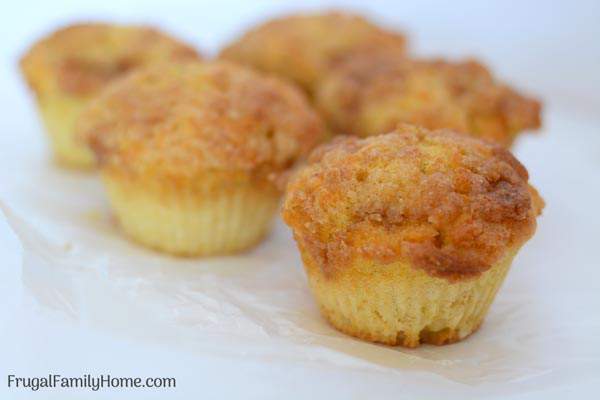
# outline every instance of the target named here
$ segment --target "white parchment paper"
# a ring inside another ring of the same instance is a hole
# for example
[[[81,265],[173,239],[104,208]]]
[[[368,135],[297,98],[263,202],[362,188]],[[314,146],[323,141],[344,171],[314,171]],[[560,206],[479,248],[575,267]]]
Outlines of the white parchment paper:
[[[411,376],[474,387],[484,387],[506,395],[570,384],[599,376],[600,367],[599,260],[594,256],[600,223],[597,211],[600,200],[600,123],[592,118],[553,111],[547,115],[547,126],[542,136],[524,138],[517,147],[517,155],[529,168],[532,180],[548,203],[535,237],[520,253],[481,330],[463,342],[443,347],[426,346],[413,350],[381,346],[356,340],[335,331],[321,318],[311,296],[291,234],[279,220],[269,238],[255,250],[237,256],[202,259],[177,259],[141,248],[123,238],[113,222],[100,182],[95,175],[57,169],[48,159],[41,138],[6,154],[0,174],[0,208],[24,245],[23,278],[28,293],[42,306],[68,315],[72,322],[132,339],[177,348],[192,354],[224,354],[265,361],[316,362],[340,370],[382,372],[397,375],[400,380]]]

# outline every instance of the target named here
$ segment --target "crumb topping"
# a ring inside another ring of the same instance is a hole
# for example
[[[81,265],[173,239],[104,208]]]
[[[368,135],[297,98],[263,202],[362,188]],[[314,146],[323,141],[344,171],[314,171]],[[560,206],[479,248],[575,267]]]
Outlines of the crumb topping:
[[[316,96],[316,103],[328,123],[338,132],[364,136],[376,135],[392,130],[400,123],[409,123],[423,126],[430,129],[449,129],[494,141],[508,147],[520,131],[540,128],[540,102],[522,95],[504,84],[497,82],[483,65],[474,61],[459,62],[412,60],[386,52],[370,53],[355,54],[324,78]]]
[[[58,30],[35,44],[21,60],[21,68],[31,88],[40,96],[47,90],[54,88],[75,96],[87,96],[95,93],[109,82],[136,68],[160,61],[196,60],[200,57],[193,48],[151,27],[139,26],[123,26],[95,23],[72,25]]]
[[[141,175],[162,176],[170,178],[197,177],[198,173],[211,169],[222,171],[245,171],[267,175],[283,173],[323,139],[324,131],[323,125],[300,91],[275,78],[266,77],[245,68],[222,62],[209,63],[188,63],[156,65],[133,73],[105,90],[82,114],[77,127],[78,134],[87,140],[102,166]]]
[[[340,137],[314,151],[307,166],[298,172],[289,184],[282,213],[284,219],[291,228],[297,241],[321,266],[329,277],[357,257],[364,257],[384,263],[406,261],[434,276],[456,279],[475,276],[488,269],[510,251],[522,245],[535,232],[536,218],[543,207],[543,201],[529,184],[527,170],[506,150],[496,145],[448,131],[431,131],[406,125],[389,134],[362,139],[354,137]]]
[[[322,14],[304,14],[292,15],[272,20],[249,31],[240,39],[223,50],[221,54],[222,58],[252,66],[260,70],[280,75],[291,79],[309,92],[313,91],[316,84],[326,70],[340,62],[348,53],[362,49],[384,49],[396,53],[404,53],[406,41],[402,34],[382,29],[361,16],[339,12],[331,12]]]

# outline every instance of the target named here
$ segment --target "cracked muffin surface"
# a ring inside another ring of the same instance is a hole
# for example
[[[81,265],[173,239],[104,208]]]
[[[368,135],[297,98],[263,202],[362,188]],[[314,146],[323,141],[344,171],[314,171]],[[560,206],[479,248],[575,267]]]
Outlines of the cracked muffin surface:
[[[299,244],[331,279],[358,258],[373,260],[385,264],[401,261],[434,276],[455,280],[476,277],[519,247],[534,234],[537,218],[544,203],[529,183],[527,170],[506,150],[499,146],[449,131],[433,131],[406,125],[392,133],[368,138],[340,137],[314,151],[307,166],[300,170],[289,183],[282,214]]]

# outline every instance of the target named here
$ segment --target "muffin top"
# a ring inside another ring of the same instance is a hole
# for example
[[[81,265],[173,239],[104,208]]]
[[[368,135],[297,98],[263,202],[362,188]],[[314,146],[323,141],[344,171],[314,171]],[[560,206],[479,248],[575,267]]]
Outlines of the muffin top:
[[[197,174],[209,170],[244,172],[273,175],[284,172],[322,140],[325,133],[322,122],[299,90],[275,78],[267,77],[243,67],[223,62],[201,63],[187,63],[154,65],[134,72],[110,86],[84,110],[77,125],[77,133],[85,138],[95,153],[101,166],[136,175],[145,175],[175,179],[197,178]]]
[[[94,94],[112,80],[133,69],[159,61],[168,61],[198,59],[196,50],[151,27],[139,26],[122,26],[98,23],[88,23],[86,24],[77,24],[62,28],[36,43],[21,59],[21,68],[30,87],[40,96],[55,90],[74,96],[86,96]]]
[[[389,134],[362,139],[354,137],[340,137],[314,151],[307,166],[299,171],[290,181],[282,213],[285,221],[293,229],[295,238],[330,277],[360,257],[382,263],[405,262],[432,275],[454,280],[476,276],[522,245],[535,232],[536,218],[543,207],[543,201],[529,184],[527,171],[508,151],[499,146],[450,131],[433,131],[406,125]]]
[[[507,86],[496,81],[484,66],[474,61],[458,62],[410,60],[390,53],[380,52],[353,55],[323,79],[316,96],[316,103],[330,125],[338,132],[366,136],[384,133],[394,129],[398,123],[411,123],[431,129],[450,129],[493,141],[508,147],[520,131],[540,127],[540,103],[533,99],[523,96]]]
[[[292,80],[309,92],[313,91],[315,85],[325,71],[346,57],[349,53],[362,49],[384,49],[396,53],[404,53],[406,39],[401,34],[387,31],[373,24],[361,16],[339,12],[331,12],[322,14],[304,14],[287,16],[269,21],[249,31],[241,38],[222,51],[221,57],[233,61],[252,66],[263,71],[277,74]]]

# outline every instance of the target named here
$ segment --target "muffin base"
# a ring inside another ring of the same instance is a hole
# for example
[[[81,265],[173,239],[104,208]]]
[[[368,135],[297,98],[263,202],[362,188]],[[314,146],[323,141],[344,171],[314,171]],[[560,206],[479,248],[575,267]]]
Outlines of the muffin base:
[[[467,337],[479,328],[509,269],[514,253],[509,255],[478,277],[451,282],[445,279],[432,276],[405,263],[379,264],[362,260],[330,275],[325,275],[320,267],[314,263],[308,254],[302,251],[309,282],[323,315],[335,329],[364,340],[391,345],[399,345],[412,348],[424,343],[439,345],[454,343]]]
[[[60,165],[70,168],[81,169],[90,169],[94,167],[95,163],[94,157],[92,152],[83,141],[76,137],[75,130],[75,124],[80,113],[87,103],[87,101],[79,99],[72,99],[61,96],[56,96],[47,99],[39,105],[40,111],[45,128],[49,135],[51,144],[56,162]]]
[[[103,174],[103,178],[112,207],[120,225],[125,234],[136,242],[151,248],[178,256],[203,256],[238,252],[258,244],[269,230],[274,214],[279,206],[279,196],[277,192],[254,187],[250,182],[237,184],[233,187],[213,188],[204,192],[198,188],[187,190],[180,188],[157,186],[141,182],[134,182],[114,174]]]

